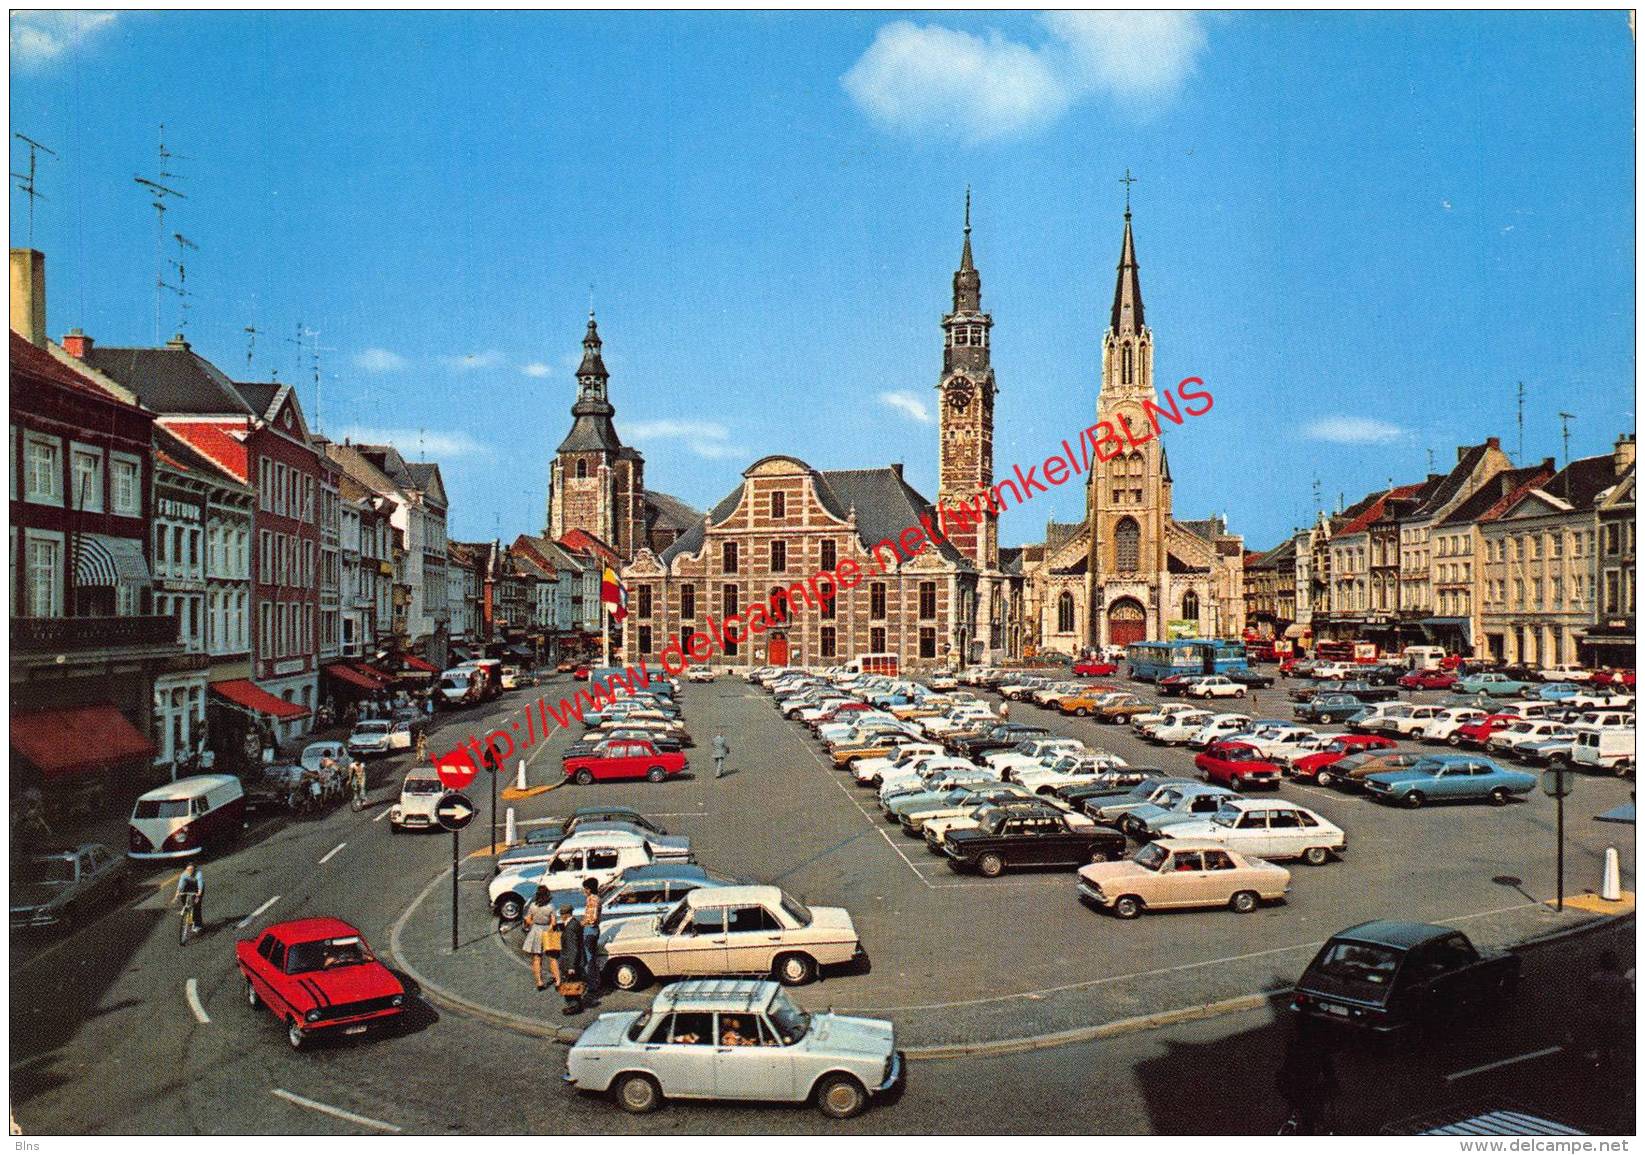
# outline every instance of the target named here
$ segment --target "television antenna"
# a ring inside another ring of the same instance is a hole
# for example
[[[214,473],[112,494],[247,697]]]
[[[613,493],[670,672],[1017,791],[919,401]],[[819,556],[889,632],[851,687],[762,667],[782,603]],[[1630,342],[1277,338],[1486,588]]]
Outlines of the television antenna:
[[[177,249],[177,256],[168,262],[176,272],[177,285],[165,284],[164,287],[176,294],[180,300],[179,334],[187,330],[188,322],[189,298],[194,295],[186,289],[186,252],[191,251],[199,251],[199,246],[179,232],[173,234]]]
[[[154,318],[154,340],[157,345],[160,341],[163,292],[168,288],[165,282],[166,259],[164,255],[165,227],[165,215],[168,207],[167,198],[188,199],[185,194],[165,182],[176,181],[180,176],[169,168],[171,160],[189,159],[166,149],[164,138],[164,127],[161,123],[159,130],[158,163],[157,181],[134,175],[134,181],[141,186],[154,198],[152,203],[157,215],[156,244],[156,272]]]
[[[296,336],[284,340],[298,347],[299,364],[298,369],[301,374],[303,356],[307,354],[314,387],[313,425],[316,432],[320,432],[322,428],[321,406],[322,402],[322,374],[319,354],[336,350],[330,347],[323,347],[318,344],[320,331],[308,328],[299,320],[296,324]]]
[[[1524,460],[1524,408],[1526,391],[1524,381],[1519,381],[1517,388],[1517,426],[1518,430],[1516,452],[1517,459],[1523,464]]]
[[[256,336],[265,332],[252,325],[244,326],[243,332],[248,336],[247,351],[246,355],[247,373],[248,379],[251,375]]]
[[[1575,414],[1562,411],[1557,414],[1561,422],[1563,449],[1563,464],[1568,466],[1570,462],[1569,451],[1569,422],[1577,418]]]
[[[28,197],[28,245],[32,250],[33,242],[35,201],[46,199],[38,191],[36,178],[38,153],[43,152],[56,159],[58,155],[51,148],[21,133],[14,133],[15,138],[24,142],[30,148],[27,173],[11,172],[12,178],[17,182],[16,186]]]

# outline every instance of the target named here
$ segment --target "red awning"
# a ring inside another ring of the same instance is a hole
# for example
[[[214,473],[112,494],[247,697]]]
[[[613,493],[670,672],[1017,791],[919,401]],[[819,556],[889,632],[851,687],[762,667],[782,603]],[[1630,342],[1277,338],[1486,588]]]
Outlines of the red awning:
[[[357,688],[372,692],[378,691],[382,687],[380,683],[345,663],[333,663],[323,667],[324,673]]]
[[[286,701],[258,687],[249,680],[237,679],[210,684],[212,691],[233,702],[254,711],[287,721],[306,717],[311,713],[308,709],[295,703]]]
[[[394,676],[368,664],[362,663],[355,663],[353,668],[375,681],[374,689],[381,689],[385,688],[394,681]]]
[[[432,674],[436,674],[441,672],[436,666],[415,655],[404,655],[403,664],[407,669]]]
[[[111,704],[105,704],[13,714],[11,721],[11,745],[47,778],[74,775],[109,769],[139,759],[152,759],[157,748]]]

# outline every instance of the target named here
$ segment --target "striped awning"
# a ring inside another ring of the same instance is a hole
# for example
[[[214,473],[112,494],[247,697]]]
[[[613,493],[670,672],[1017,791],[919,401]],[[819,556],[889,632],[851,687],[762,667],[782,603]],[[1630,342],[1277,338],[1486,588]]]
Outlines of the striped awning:
[[[148,585],[153,581],[139,540],[89,533],[79,536],[76,545],[76,585],[84,587],[113,587],[119,585]]]

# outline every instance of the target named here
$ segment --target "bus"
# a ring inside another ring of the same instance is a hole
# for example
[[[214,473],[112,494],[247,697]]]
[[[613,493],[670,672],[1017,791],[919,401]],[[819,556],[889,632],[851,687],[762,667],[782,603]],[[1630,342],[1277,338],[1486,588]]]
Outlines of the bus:
[[[1316,644],[1315,657],[1320,660],[1362,664],[1373,664],[1378,661],[1379,653],[1377,643],[1355,640],[1353,641],[1321,641]]]
[[[898,655],[891,653],[861,655],[850,660],[845,667],[849,673],[869,674],[896,677],[899,671],[899,662]]]
[[[1132,643],[1126,650],[1129,675],[1134,680],[1156,682],[1161,678],[1175,674],[1218,674],[1237,669],[1248,669],[1248,663],[1245,646],[1238,640],[1194,639]]]

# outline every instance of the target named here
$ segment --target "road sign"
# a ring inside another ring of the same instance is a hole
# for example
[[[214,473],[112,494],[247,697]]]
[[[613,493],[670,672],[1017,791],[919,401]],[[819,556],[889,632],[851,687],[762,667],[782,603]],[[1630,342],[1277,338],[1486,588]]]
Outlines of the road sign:
[[[1551,797],[1560,798],[1568,796],[1574,788],[1575,772],[1568,768],[1555,768],[1544,771],[1541,777],[1541,785],[1544,793]]]
[[[438,756],[435,761],[436,772],[442,784],[450,790],[459,791],[471,784],[477,775],[477,770],[469,754],[465,749],[460,747],[448,753]]]
[[[442,796],[436,805],[435,816],[442,828],[453,833],[466,827],[472,820],[476,812],[474,805],[464,794],[453,791]]]

